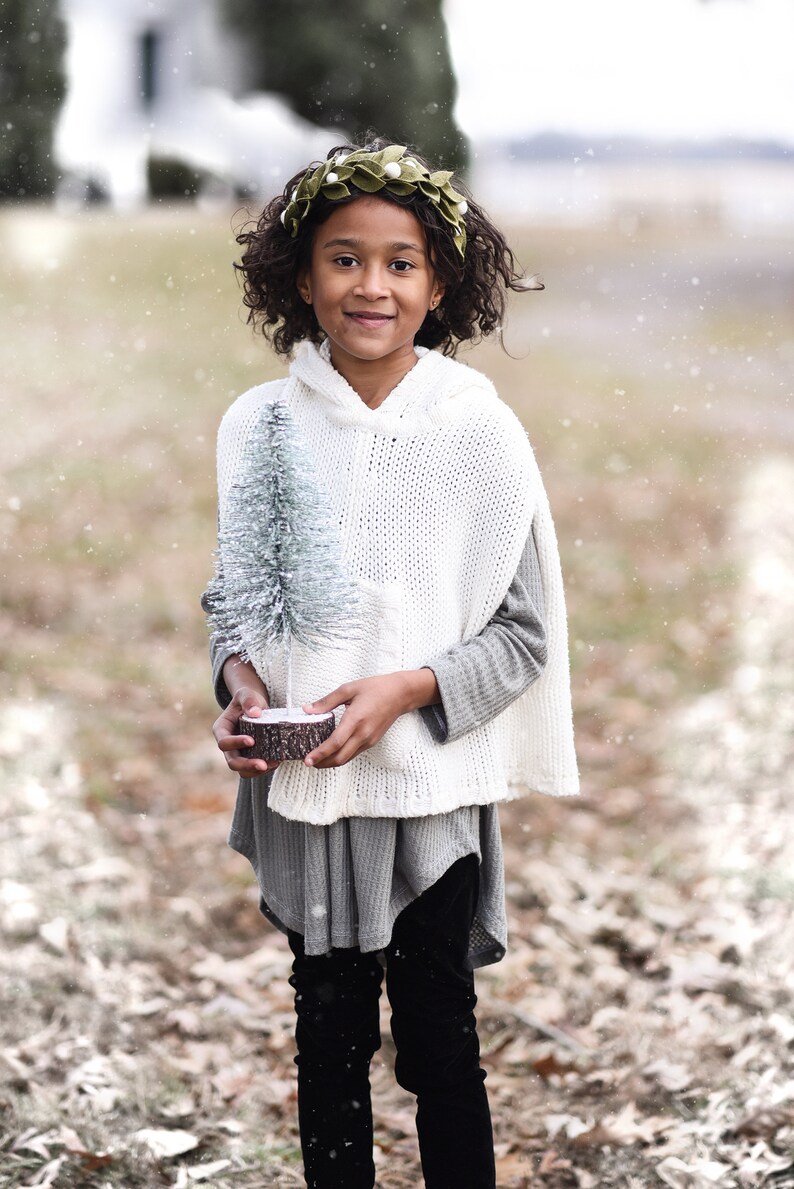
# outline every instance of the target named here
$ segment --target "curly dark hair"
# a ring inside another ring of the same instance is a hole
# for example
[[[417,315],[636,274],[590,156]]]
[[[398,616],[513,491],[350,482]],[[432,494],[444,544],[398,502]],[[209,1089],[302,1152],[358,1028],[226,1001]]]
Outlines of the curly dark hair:
[[[431,348],[440,347],[445,355],[453,355],[461,341],[475,342],[501,328],[508,291],[543,287],[539,280],[526,281],[504,237],[457,179],[454,187],[466,196],[468,207],[465,215],[466,247],[463,259],[454,245],[450,227],[432,200],[419,192],[399,197],[382,188],[377,197],[411,209],[425,230],[428,252],[435,272],[444,285],[444,297],[437,309],[429,311],[416,336],[416,345]],[[304,173],[303,169],[286,184],[283,193],[274,198],[256,219],[248,221],[235,237],[245,250],[234,268],[242,274],[247,321],[260,329],[279,354],[288,355],[296,343],[307,339],[319,345],[325,337],[311,306],[302,301],[297,288],[298,275],[309,265],[315,229],[338,207],[368,195],[351,184],[352,196],[332,201],[319,192],[294,239],[285,230],[280,219]],[[361,149],[376,153],[391,143],[378,137],[363,145],[345,144],[331,150],[327,158]],[[411,156],[429,169],[435,169],[412,149]]]

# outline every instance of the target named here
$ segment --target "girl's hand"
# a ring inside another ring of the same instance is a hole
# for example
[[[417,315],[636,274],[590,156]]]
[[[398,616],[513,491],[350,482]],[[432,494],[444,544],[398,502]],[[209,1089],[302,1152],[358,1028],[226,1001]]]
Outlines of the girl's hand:
[[[432,670],[425,668],[365,678],[344,684],[321,699],[302,707],[306,713],[323,713],[344,704],[346,708],[341,720],[330,737],[304,759],[307,766],[322,768],[341,766],[378,742],[400,715],[438,700],[438,687]]]
[[[251,686],[240,685],[236,690],[230,703],[213,724],[213,732],[219,748],[223,753],[228,767],[242,777],[251,778],[278,767],[280,761],[269,761],[244,757],[240,753],[240,749],[254,744],[253,737],[237,735],[238,723],[241,715],[245,714],[251,717],[258,717],[262,709],[267,708],[267,699],[261,691]]]

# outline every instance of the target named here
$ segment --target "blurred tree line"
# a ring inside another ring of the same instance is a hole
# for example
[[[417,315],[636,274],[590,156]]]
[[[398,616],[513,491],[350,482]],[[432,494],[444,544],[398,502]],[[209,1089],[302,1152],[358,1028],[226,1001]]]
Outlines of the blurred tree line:
[[[57,0],[0,0],[0,198],[35,197],[52,193],[56,172],[52,158],[52,130],[56,113],[64,92],[62,61],[64,45],[64,31],[57,13]]]
[[[243,35],[251,50],[256,72],[250,82],[257,88],[276,91],[286,97],[298,114],[314,123],[338,125],[351,135],[361,136],[372,130],[398,143],[413,143],[435,161],[461,170],[466,164],[466,143],[455,123],[452,112],[456,90],[442,10],[442,0],[344,0],[344,4],[322,0],[222,0],[230,26]]]
[[[232,30],[242,35],[250,56],[250,87],[280,93],[298,114],[319,125],[336,125],[354,137],[372,130],[401,143],[415,143],[434,160],[458,169],[466,165],[466,144],[452,117],[455,85],[440,0],[347,0],[341,5],[322,0],[217,0]],[[63,73],[64,29],[58,14],[58,0],[0,0],[0,199],[36,197],[51,194],[57,177],[52,157],[52,132],[66,84]]]

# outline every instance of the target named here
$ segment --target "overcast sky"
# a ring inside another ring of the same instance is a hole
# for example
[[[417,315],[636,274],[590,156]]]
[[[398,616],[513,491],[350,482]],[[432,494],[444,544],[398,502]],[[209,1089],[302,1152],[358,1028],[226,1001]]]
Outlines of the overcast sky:
[[[653,136],[725,136],[779,139],[794,145],[794,0],[475,0],[444,0],[452,52],[459,83],[458,119],[470,137],[572,130],[588,134],[626,133]]]

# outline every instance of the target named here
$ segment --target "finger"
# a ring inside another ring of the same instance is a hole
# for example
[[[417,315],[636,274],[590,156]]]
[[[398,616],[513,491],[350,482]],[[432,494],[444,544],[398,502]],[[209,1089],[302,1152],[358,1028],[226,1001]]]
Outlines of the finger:
[[[236,714],[231,714],[225,712],[216,719],[212,726],[212,730],[216,740],[228,735],[232,735],[236,733],[238,722],[238,718]]]
[[[351,698],[351,692],[349,683],[345,683],[328,694],[311,703],[303,704],[302,709],[307,713],[324,713],[346,703]]]
[[[334,754],[314,765],[319,769],[324,769],[342,766],[348,762],[362,751],[366,750],[367,745],[353,737],[347,741],[344,745],[337,749]]]
[[[226,758],[228,767],[241,777],[250,778],[275,770],[279,765],[281,761],[268,761],[260,759],[252,759],[229,753]]]
[[[235,734],[228,734],[219,737],[217,741],[218,748],[224,752],[239,751],[245,748],[254,746],[255,740],[250,736]]]
[[[346,724],[344,715],[339,724],[327,739],[305,757],[304,762],[309,767],[317,766],[323,761],[336,753],[346,742],[352,733],[355,724]]]
[[[354,725],[344,731],[342,723],[328,739],[306,757],[306,762],[313,767],[327,767],[336,766],[346,762],[360,751],[369,746],[369,742],[362,739],[362,732]]]
[[[239,750],[224,750],[224,757],[229,768],[239,774],[245,776],[271,771],[279,766],[280,761],[268,760],[263,758],[246,756]]]
[[[262,711],[267,708],[266,702],[262,695],[251,691],[241,691],[239,698],[240,705],[243,713],[251,717],[259,717]]]
[[[255,742],[246,736],[228,736],[219,742],[218,746],[223,753],[226,763],[238,770],[241,764],[257,767],[260,771],[268,769],[281,761],[267,759],[266,757],[246,755],[243,750],[253,746]]]

